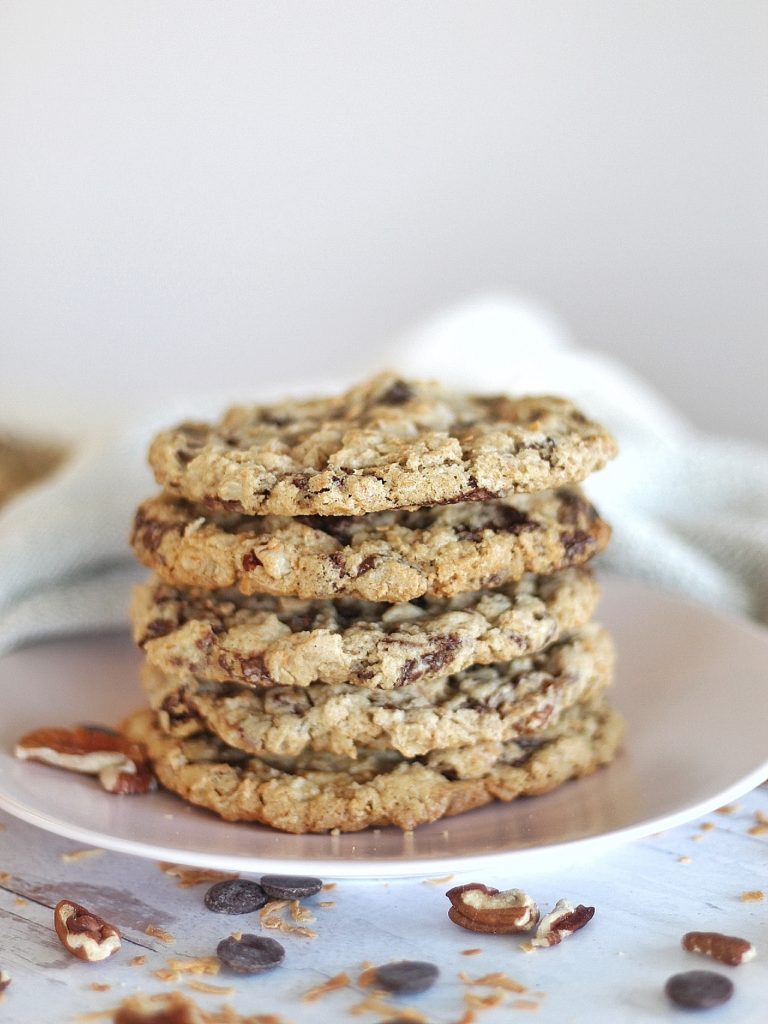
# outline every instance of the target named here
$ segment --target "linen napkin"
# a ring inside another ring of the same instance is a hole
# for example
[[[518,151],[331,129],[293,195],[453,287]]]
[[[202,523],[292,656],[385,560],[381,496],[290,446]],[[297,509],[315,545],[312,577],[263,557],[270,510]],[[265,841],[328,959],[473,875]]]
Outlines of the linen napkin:
[[[727,611],[768,621],[768,448],[703,435],[693,429],[652,389],[613,359],[577,348],[557,320],[521,299],[490,297],[475,300],[434,318],[370,357],[370,371],[393,366],[408,375],[438,378],[461,389],[513,393],[558,393],[574,398],[587,413],[604,423],[617,437],[622,451],[616,461],[587,481],[587,491],[614,528],[614,538],[601,563],[618,573],[641,578]],[[134,508],[156,488],[146,465],[146,451],[154,432],[185,417],[210,418],[233,398],[260,400],[298,389],[273,386],[268,394],[222,396],[176,402],[129,421],[94,424],[69,440],[71,455],[57,472],[0,508],[0,652],[44,637],[126,627],[130,587],[147,573],[132,558],[127,539]],[[341,379],[331,382],[309,382],[299,390],[319,393],[353,382]]]

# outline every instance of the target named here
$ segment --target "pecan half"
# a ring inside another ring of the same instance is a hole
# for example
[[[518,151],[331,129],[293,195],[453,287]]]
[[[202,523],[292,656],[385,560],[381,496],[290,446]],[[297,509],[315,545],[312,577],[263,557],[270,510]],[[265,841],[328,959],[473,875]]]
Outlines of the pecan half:
[[[595,908],[582,905],[574,907],[566,899],[561,899],[556,904],[554,909],[542,918],[534,938],[531,943],[534,947],[546,947],[556,945],[576,931],[584,927],[592,918],[595,912]]]
[[[470,883],[452,888],[446,893],[451,903],[448,915],[451,921],[467,930],[480,933],[501,934],[525,932],[535,927],[540,915],[537,906],[526,893],[519,889],[499,890],[480,883]]]
[[[752,960],[756,954],[756,949],[750,942],[744,939],[715,932],[687,932],[682,939],[682,946],[685,950],[705,954],[718,961],[731,966],[736,966]]]
[[[57,936],[66,949],[76,957],[89,962],[98,962],[111,956],[121,948],[120,934],[116,928],[78,904],[65,899],[59,902],[54,909],[54,924]]]
[[[107,791],[120,794],[145,793],[154,787],[154,778],[146,763],[146,756],[140,745],[117,734],[100,728],[80,726],[71,729],[48,727],[38,729],[24,735],[16,744],[15,754],[18,759],[36,761],[73,771],[96,776]]]

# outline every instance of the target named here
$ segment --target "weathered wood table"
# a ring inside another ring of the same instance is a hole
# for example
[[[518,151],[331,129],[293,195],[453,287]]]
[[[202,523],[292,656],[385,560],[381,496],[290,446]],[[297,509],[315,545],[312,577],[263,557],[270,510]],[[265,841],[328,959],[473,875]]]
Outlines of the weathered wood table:
[[[262,975],[196,974],[185,969],[213,953],[219,940],[234,930],[261,932],[259,915],[238,919],[210,913],[202,903],[209,881],[190,886],[188,870],[176,875],[154,861],[86,847],[0,814],[0,966],[12,979],[0,999],[0,1021],[7,1024],[112,1020],[112,1009],[131,993],[180,990],[195,1000],[213,1020],[234,1021],[241,1015],[296,1024],[348,1020],[495,1024],[533,1017],[545,1024],[610,1024],[689,1019],[697,1015],[671,1006],[664,994],[664,982],[672,973],[699,968],[717,970],[731,977],[736,991],[729,1003],[700,1015],[710,1021],[764,1024],[768,1016],[768,789],[762,786],[733,805],[693,823],[613,850],[579,863],[570,862],[513,877],[497,869],[480,879],[464,876],[383,882],[342,882],[303,902],[316,920],[301,922],[314,936],[267,930],[287,948],[283,966]],[[471,934],[447,920],[446,888],[473,879],[500,887],[521,886],[547,907],[562,896],[597,908],[592,923],[560,945],[525,953],[516,937]],[[63,950],[52,927],[52,908],[60,898],[71,898],[97,911],[122,929],[123,949],[101,965],[82,963]],[[422,995],[375,1000],[357,980],[367,964],[415,958],[436,963],[442,973],[433,988]],[[690,930],[714,930],[751,939],[759,951],[752,963],[730,968],[681,949],[681,935]],[[310,1000],[306,994],[342,974],[350,982]],[[286,907],[279,914],[288,929],[296,925]],[[484,984],[469,984],[500,972]]]

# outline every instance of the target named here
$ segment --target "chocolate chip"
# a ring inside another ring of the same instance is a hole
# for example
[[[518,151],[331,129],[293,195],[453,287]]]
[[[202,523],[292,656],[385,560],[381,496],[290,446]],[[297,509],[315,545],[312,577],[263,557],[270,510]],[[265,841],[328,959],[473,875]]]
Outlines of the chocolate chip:
[[[240,973],[256,973],[272,969],[283,961],[285,954],[284,947],[274,939],[250,934],[244,934],[238,939],[230,936],[219,943],[215,952],[224,965],[233,971]]]
[[[566,557],[570,559],[574,559],[578,558],[588,549],[594,546],[594,538],[588,533],[581,530],[561,534],[561,541],[563,545]]]
[[[702,970],[694,970],[669,977],[665,987],[666,994],[671,1001],[681,1007],[692,1009],[705,1009],[721,1005],[730,999],[734,991],[734,987],[730,979],[719,973]]]
[[[261,886],[268,896],[275,899],[283,899],[292,900],[311,896],[319,892],[323,884],[322,880],[314,877],[302,876],[278,875],[264,875],[260,881]]]
[[[417,961],[401,961],[382,965],[376,969],[376,981],[383,988],[391,992],[406,994],[415,994],[424,991],[433,985],[439,973],[438,967],[432,963]]]
[[[145,628],[144,634],[139,642],[142,647],[147,641],[164,636],[173,631],[176,625],[172,619],[158,617],[150,621]]]
[[[262,566],[263,564],[253,551],[245,553],[242,559],[242,567],[245,572],[250,572],[257,568]]]
[[[396,380],[378,399],[379,404],[394,405],[402,405],[414,396],[414,392],[408,384],[401,380]]]
[[[487,488],[475,486],[467,490],[452,498],[443,500],[440,504],[446,505],[477,501],[491,501],[498,498],[499,494]]]
[[[256,912],[268,902],[268,897],[263,888],[256,882],[245,879],[231,879],[215,883],[206,893],[204,899],[205,904],[208,909],[217,913],[230,914],[242,914]]]
[[[439,636],[431,642],[430,646],[419,658],[406,660],[398,678],[397,685],[402,686],[418,679],[427,673],[436,674],[453,659],[456,651],[461,645],[461,640],[458,636],[451,634],[446,636]]]
[[[357,568],[355,575],[355,579],[367,573],[373,569],[377,562],[377,557],[374,555],[369,555],[364,557]]]

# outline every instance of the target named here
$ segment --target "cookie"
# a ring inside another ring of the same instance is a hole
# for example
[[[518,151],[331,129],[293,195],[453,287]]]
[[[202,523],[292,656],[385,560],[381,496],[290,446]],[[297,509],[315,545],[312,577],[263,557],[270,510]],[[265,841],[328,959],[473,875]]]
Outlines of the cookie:
[[[490,746],[537,733],[557,721],[566,709],[603,691],[612,680],[613,648],[608,632],[591,622],[578,633],[534,655],[493,666],[476,666],[458,674],[386,691],[349,685],[257,688],[189,679],[182,682],[145,664],[142,681],[151,706],[157,713],[159,726],[170,735],[184,737],[208,730],[229,745],[259,757],[300,755],[306,748],[355,758],[358,747],[392,748],[408,759],[450,747]]]
[[[382,374],[338,396],[229,409],[218,423],[187,422],[159,434],[150,446],[149,461],[158,483],[168,491],[209,507],[250,514],[301,515],[357,515],[389,509],[492,500],[512,493],[544,490],[579,481],[616,454],[615,440],[598,424],[587,419],[570,401],[557,397],[473,396],[451,393],[432,382],[403,381],[393,374]]]
[[[137,558],[170,585],[210,589],[237,588],[244,594],[263,593],[319,600],[351,595],[367,601],[403,602],[425,595],[447,597],[520,579],[527,572],[546,574],[583,563],[606,546],[611,530],[576,486],[487,502],[470,502],[413,510],[395,510],[354,517],[336,516],[288,517],[216,513],[163,493],[144,502],[136,513],[131,540]]]
[[[586,775],[613,758],[621,741],[622,725],[618,715],[601,702],[576,706],[564,718],[560,735],[524,749],[512,741],[508,757],[504,756],[482,778],[460,779],[421,762],[403,759],[395,752],[375,751],[354,761],[316,752],[278,767],[263,760],[245,755],[207,734],[184,740],[173,739],[162,732],[149,709],[138,712],[125,722],[122,730],[132,739],[144,743],[160,783],[190,802],[216,812],[225,820],[258,822],[292,833],[323,832],[328,830],[355,831],[368,827],[393,824],[405,829],[475,808],[494,800],[510,801],[520,796],[546,793],[571,778]]]
[[[417,602],[389,605],[366,603],[350,597],[336,601],[307,601],[263,595],[215,594],[198,590],[182,591],[154,579],[136,588],[132,608],[134,635],[151,665],[171,675],[187,673],[213,681],[235,682],[258,686],[288,685],[307,686],[313,682],[346,683],[373,688],[393,689],[420,680],[449,675],[474,664],[490,664],[525,655],[586,623],[595,611],[598,587],[587,569],[569,569],[549,577],[530,576],[500,589],[461,595],[446,601],[424,598]]]

